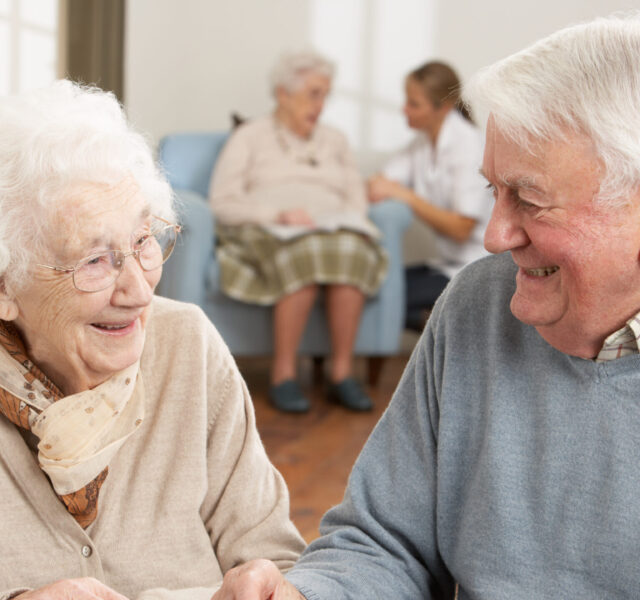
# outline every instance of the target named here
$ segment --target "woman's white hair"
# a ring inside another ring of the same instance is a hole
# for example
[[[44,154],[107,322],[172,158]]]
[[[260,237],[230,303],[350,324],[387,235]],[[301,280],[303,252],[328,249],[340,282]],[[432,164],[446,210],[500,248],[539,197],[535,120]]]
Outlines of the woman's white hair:
[[[61,79],[45,88],[0,99],[0,280],[19,286],[24,279],[30,262],[36,256],[42,256],[46,248],[46,236],[52,234],[64,236],[65,231],[49,232],[50,222],[56,208],[73,185],[85,182],[115,184],[128,177],[133,177],[154,213],[170,220],[174,219],[173,198],[170,186],[156,166],[149,146],[143,137],[128,125],[122,109],[114,95],[92,87],[81,86]]]
[[[591,140],[605,170],[598,197],[602,201],[622,201],[640,185],[640,12],[614,15],[564,29],[481,71],[466,83],[463,95],[465,102],[491,115],[497,128],[505,135],[531,151],[536,141],[565,140],[567,132],[583,135]]]
[[[270,80],[272,93],[275,94],[279,87],[291,92],[295,92],[301,86],[304,79],[308,74],[313,73],[322,75],[331,80],[334,74],[335,68],[333,63],[313,50],[303,50],[305,51],[289,52],[281,55],[271,71]]]

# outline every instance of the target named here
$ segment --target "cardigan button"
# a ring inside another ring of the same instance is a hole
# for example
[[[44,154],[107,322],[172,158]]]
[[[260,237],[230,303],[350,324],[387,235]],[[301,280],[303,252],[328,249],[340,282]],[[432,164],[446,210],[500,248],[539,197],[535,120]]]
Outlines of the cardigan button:
[[[83,556],[83,557],[87,558],[91,556],[92,552],[92,548],[90,546],[86,545],[82,547],[81,552]]]

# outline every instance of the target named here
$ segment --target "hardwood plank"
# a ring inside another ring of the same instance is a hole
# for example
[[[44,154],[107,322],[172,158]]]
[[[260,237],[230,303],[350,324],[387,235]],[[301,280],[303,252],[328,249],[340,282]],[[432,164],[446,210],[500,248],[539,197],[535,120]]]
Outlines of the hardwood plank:
[[[308,542],[319,535],[318,528],[321,517],[328,509],[341,501],[351,468],[367,438],[387,406],[408,359],[407,355],[387,359],[377,386],[366,388],[375,403],[373,412],[355,413],[325,399],[324,385],[315,378],[312,361],[301,361],[300,378],[303,388],[312,402],[312,408],[306,415],[282,414],[268,403],[269,358],[238,359],[238,365],[246,381],[252,396],[256,413],[257,425],[268,454],[285,479],[290,490],[292,519]],[[362,381],[366,381],[366,365],[363,359],[358,365],[358,375]]]

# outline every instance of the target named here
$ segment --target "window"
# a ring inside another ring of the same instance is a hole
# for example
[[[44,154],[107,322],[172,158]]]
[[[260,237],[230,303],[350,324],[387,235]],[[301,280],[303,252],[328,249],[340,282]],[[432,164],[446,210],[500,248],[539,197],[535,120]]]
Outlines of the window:
[[[365,166],[379,157],[404,145],[412,135],[406,125],[402,112],[404,97],[404,77],[410,70],[432,58],[433,46],[434,0],[317,0],[312,0],[310,14],[311,42],[317,50],[335,61],[338,67],[332,93],[325,110],[323,121],[339,128],[346,134]]]
[[[4,95],[42,86],[54,80],[56,76],[57,54],[58,0],[0,0],[0,94]]]

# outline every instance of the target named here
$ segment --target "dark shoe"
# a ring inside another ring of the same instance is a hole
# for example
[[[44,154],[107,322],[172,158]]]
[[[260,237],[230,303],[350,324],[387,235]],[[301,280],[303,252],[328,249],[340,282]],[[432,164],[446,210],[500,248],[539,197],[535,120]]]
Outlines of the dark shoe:
[[[270,400],[277,409],[286,412],[301,413],[309,411],[310,406],[310,402],[302,393],[296,381],[292,379],[283,382],[279,384],[270,386],[268,394]]]
[[[328,393],[331,400],[340,404],[351,410],[358,411],[367,411],[372,410],[373,404],[371,400],[356,380],[350,377],[348,377],[338,383],[330,384]]]

